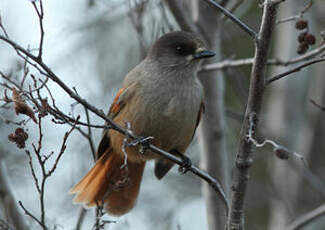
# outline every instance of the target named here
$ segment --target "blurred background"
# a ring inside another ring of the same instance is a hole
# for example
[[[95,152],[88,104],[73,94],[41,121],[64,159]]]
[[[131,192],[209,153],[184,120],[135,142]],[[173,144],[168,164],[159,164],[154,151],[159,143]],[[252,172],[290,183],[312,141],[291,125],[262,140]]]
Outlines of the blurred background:
[[[143,59],[151,44],[162,34],[179,29],[175,15],[170,9],[174,1],[144,0],[44,0],[44,31],[45,29],[43,60],[69,87],[75,87],[78,93],[90,103],[106,112],[126,73]],[[307,168],[298,158],[292,157],[285,161],[278,159],[270,147],[256,149],[245,204],[247,229],[281,229],[303,214],[325,203],[325,113],[310,102],[311,99],[325,107],[325,64],[319,63],[274,83],[266,90],[261,116],[259,132],[262,136],[275,141],[283,146],[304,156],[309,164]],[[211,212],[207,188],[201,186],[201,180],[190,173],[179,175],[176,167],[160,182],[154,177],[152,161],[146,168],[138,201],[134,210],[120,218],[104,217],[118,222],[107,225],[105,229],[178,230],[213,229],[209,216]],[[193,163],[209,170],[206,159],[212,159],[216,175],[222,182],[226,191],[230,191],[231,171],[238,146],[239,133],[246,104],[250,75],[250,64],[216,71],[199,73],[199,77],[212,79],[211,89],[207,90],[208,105],[216,103],[217,107],[208,107],[208,115],[217,112],[217,125],[206,117],[187,152]],[[68,140],[66,150],[55,172],[47,182],[45,192],[46,221],[50,229],[76,229],[82,207],[72,204],[73,196],[68,194],[69,189],[89,170],[94,163],[88,141],[75,131]],[[16,121],[22,120],[15,116],[13,109],[0,109],[0,218],[11,224],[16,221],[10,217],[10,210],[20,201],[36,216],[40,216],[39,199],[24,149],[19,149],[6,138],[18,125],[6,122],[7,118]],[[208,43],[219,55],[211,62],[254,57],[254,43],[247,34],[202,1],[183,1],[176,1],[184,12],[200,25],[200,21],[207,22],[202,28],[202,33]],[[37,48],[39,43],[39,21],[31,2],[27,0],[0,0],[1,22],[12,39],[23,47]],[[276,24],[270,57],[288,60],[298,56],[297,52],[299,31],[295,27],[295,20],[284,23]],[[262,11],[256,1],[229,0],[221,2],[230,8],[238,5],[234,14],[258,32]],[[309,30],[316,38],[316,43],[310,50],[323,45],[321,31],[325,29],[325,0],[314,0],[312,6],[302,17],[308,21]],[[70,126],[55,124],[49,115],[43,119],[43,153],[59,152],[63,136]],[[11,47],[0,40],[0,71],[10,76],[15,81],[19,81],[23,72],[23,62]],[[67,113],[85,119],[84,109],[50,81],[49,86],[58,107]],[[279,7],[278,20],[299,14],[310,1],[300,0],[288,0]],[[32,151],[32,143],[37,143],[39,135],[37,126],[29,121],[25,126],[29,135],[25,148]],[[222,129],[222,138],[206,139],[207,124]],[[91,229],[94,223],[94,210],[87,210],[81,229]],[[220,154],[203,155],[208,153],[205,140],[222,147]],[[267,76],[272,76],[293,67],[269,65]],[[325,229],[325,217],[314,222],[304,229]],[[99,142],[102,130],[93,128],[92,132],[95,145]],[[28,217],[24,216],[23,221],[32,229],[39,229],[38,225]],[[221,223],[225,216],[222,204],[216,200]],[[92,124],[103,124],[102,120],[91,114]],[[13,204],[7,196],[8,190],[15,200]],[[39,77],[38,72],[30,66],[30,72]],[[40,168],[35,167],[37,176],[41,173]],[[5,89],[0,87],[1,98]]]

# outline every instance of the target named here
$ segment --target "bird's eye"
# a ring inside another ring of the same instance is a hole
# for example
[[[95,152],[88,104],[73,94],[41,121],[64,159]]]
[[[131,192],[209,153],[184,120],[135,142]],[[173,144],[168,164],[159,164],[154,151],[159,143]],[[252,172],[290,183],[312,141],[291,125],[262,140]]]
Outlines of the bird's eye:
[[[184,49],[180,46],[177,46],[176,49],[177,53],[180,53],[181,54],[183,50]]]
[[[178,45],[177,47],[176,45],[176,52],[178,55],[185,56],[189,54],[190,53],[189,49],[185,46]]]

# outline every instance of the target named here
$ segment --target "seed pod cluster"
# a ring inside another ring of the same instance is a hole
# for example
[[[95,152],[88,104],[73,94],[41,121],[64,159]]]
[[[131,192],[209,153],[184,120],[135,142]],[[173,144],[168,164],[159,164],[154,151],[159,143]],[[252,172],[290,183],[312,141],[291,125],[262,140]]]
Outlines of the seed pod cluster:
[[[309,48],[310,45],[314,45],[316,43],[316,39],[314,35],[309,33],[308,30],[308,21],[303,19],[297,20],[295,26],[297,30],[301,31],[298,37],[298,39],[299,45],[297,49],[297,53],[301,55],[306,53]]]
[[[28,138],[28,133],[22,128],[17,128],[14,133],[9,134],[8,137],[9,141],[16,143],[17,147],[20,148],[25,148],[25,142]]]

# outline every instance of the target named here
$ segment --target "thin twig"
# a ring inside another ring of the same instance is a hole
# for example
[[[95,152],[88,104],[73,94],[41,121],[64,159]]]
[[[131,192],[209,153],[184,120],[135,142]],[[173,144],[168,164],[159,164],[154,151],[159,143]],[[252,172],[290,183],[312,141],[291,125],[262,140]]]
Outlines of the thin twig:
[[[320,110],[325,111],[325,106],[322,106],[318,104],[315,100],[311,99],[310,98],[310,102],[315,106],[320,109]]]
[[[40,7],[38,8],[36,4],[36,1],[33,1],[32,4],[39,18],[40,36],[39,48],[37,49],[39,50],[38,55],[38,57],[41,61],[42,59],[43,46],[44,36],[44,31],[43,22],[44,12],[42,0],[39,0],[39,3]]]
[[[216,2],[217,1],[211,0],[202,0],[205,2],[211,5],[215,8],[216,8],[220,11],[227,17],[240,27],[243,30],[247,33],[255,40],[257,39],[257,33],[246,24],[241,21],[240,19],[235,16],[229,11]]]
[[[25,208],[21,201],[18,201],[18,203],[23,210],[24,210],[25,214],[31,218],[36,222],[44,229],[46,229],[46,225],[45,227],[42,222],[39,222],[41,221],[37,218],[30,212]]]
[[[287,76],[299,71],[306,67],[311,65],[317,63],[325,61],[325,58],[320,58],[318,59],[309,61],[302,64],[290,70],[286,71],[285,72],[274,76],[267,79],[265,83],[265,86],[267,86],[273,82]]]
[[[252,136],[254,136],[253,127],[254,123],[255,115],[256,114],[252,113],[249,118],[249,128],[247,136],[247,141],[253,143],[255,147],[259,148],[263,147],[268,144],[272,146],[273,148],[273,150],[277,157],[284,160],[287,160],[289,157],[291,155],[297,158],[302,161],[306,168],[308,168],[308,166],[304,156],[296,152],[288,150],[286,147],[282,146],[274,141],[272,140],[267,139],[263,140],[264,141],[260,143]]]
[[[294,221],[288,226],[284,229],[287,230],[298,230],[307,225],[313,221],[317,218],[325,215],[325,204],[322,205],[315,209],[300,217]]]
[[[80,211],[79,215],[75,229],[76,230],[81,230],[82,225],[84,221],[87,211],[86,209],[82,207]]]
[[[94,144],[92,137],[92,132],[90,124],[91,124],[90,121],[90,117],[88,109],[85,107],[84,106],[86,116],[87,124],[88,124],[87,129],[88,127],[88,133],[86,137],[88,140],[89,144],[92,154],[94,160],[96,160],[96,152]]]
[[[312,7],[313,3],[313,1],[311,0],[306,5],[301,11],[299,14],[292,16],[282,19],[277,20],[276,23],[277,24],[285,23],[286,22],[296,20],[302,18],[305,13]]]

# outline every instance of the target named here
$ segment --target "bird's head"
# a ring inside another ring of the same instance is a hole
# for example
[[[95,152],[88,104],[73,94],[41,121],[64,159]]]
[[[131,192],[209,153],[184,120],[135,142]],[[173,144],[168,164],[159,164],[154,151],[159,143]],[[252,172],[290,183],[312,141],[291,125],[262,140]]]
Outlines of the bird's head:
[[[151,48],[147,57],[156,62],[163,67],[192,69],[197,67],[199,65],[199,61],[203,59],[208,58],[215,56],[215,52],[207,50],[202,40],[196,35],[192,33],[181,31],[174,32],[168,33],[158,39]]]

